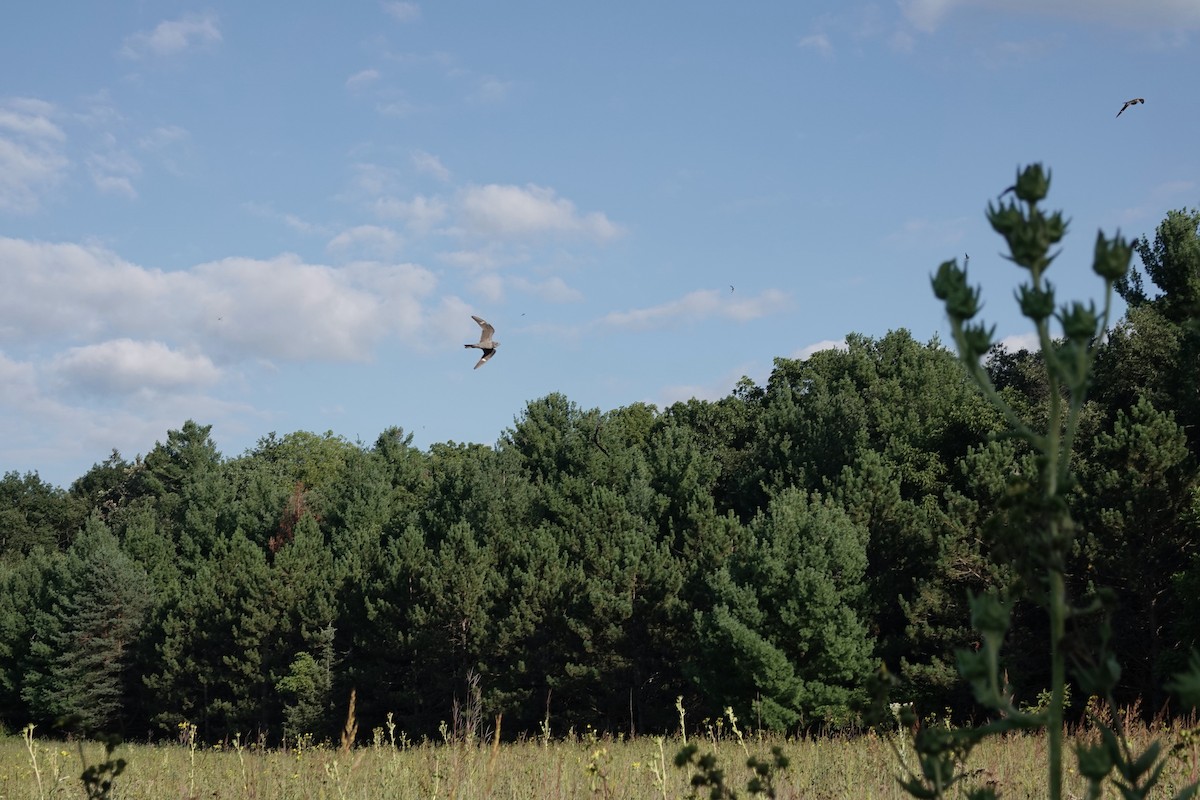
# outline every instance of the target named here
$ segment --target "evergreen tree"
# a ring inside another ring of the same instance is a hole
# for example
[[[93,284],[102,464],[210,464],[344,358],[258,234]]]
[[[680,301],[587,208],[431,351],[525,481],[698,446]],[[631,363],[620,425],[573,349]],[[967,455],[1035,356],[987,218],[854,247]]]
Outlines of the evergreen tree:
[[[1122,691],[1125,699],[1143,698],[1155,709],[1162,704],[1162,684],[1175,672],[1186,667],[1187,648],[1176,648],[1171,636],[1181,618],[1190,618],[1191,596],[1177,596],[1172,589],[1172,578],[1184,571],[1195,554],[1200,524],[1192,509],[1200,484],[1196,460],[1188,450],[1185,432],[1175,421],[1173,414],[1158,411],[1143,397],[1128,411],[1118,410],[1112,432],[1096,435],[1090,455],[1080,466],[1086,495],[1082,502],[1081,524],[1089,534],[1085,568],[1088,579],[1117,590],[1122,602],[1114,617],[1114,649],[1122,654]]]
[[[120,550],[117,540],[98,517],[92,517],[85,530],[56,564],[55,574],[49,579],[57,594],[49,606],[39,609],[33,626],[30,670],[24,675],[24,697],[34,718],[42,720],[69,720],[69,729],[91,734],[120,729],[127,716],[126,702],[134,680],[131,669],[134,647],[151,600],[151,584],[143,569]]]
[[[730,704],[745,718],[759,718],[775,729],[823,722],[848,723],[863,682],[872,667],[872,642],[861,615],[864,601],[863,580],[867,565],[867,532],[832,502],[795,488],[781,492],[752,524],[756,547],[734,553],[728,568],[714,578],[715,605],[710,615],[698,611],[696,621],[704,648],[691,667],[702,689],[717,708]]]
[[[13,470],[0,477],[0,560],[11,560],[27,553],[38,546],[48,549],[66,549],[82,523],[86,513],[84,505],[76,497],[41,480],[37,473],[32,472],[21,475]]]

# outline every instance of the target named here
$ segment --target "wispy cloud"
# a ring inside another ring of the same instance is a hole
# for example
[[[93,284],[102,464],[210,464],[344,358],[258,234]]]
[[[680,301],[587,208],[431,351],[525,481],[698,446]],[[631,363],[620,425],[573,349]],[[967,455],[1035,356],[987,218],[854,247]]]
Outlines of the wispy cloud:
[[[475,271],[495,268],[510,262],[511,257],[501,252],[499,245],[493,242],[482,248],[457,250],[439,253],[437,258],[444,263],[454,267]]]
[[[142,170],[140,163],[131,154],[117,146],[114,137],[108,136],[105,149],[89,154],[85,161],[89,173],[97,189],[103,193],[118,195],[131,199],[137,198],[137,192],[133,185],[133,180],[141,174]]]
[[[430,175],[443,182],[448,181],[451,176],[449,171],[437,156],[421,150],[412,151],[411,157],[414,167],[419,173]]]
[[[345,85],[351,89],[357,89],[372,83],[378,80],[380,76],[379,71],[372,68],[362,70],[347,78]]]
[[[1131,3],[1126,0],[902,0],[899,5],[904,18],[917,30],[927,33],[933,33],[956,11],[970,7],[983,8],[1010,15],[1016,14],[1059,17],[1082,20],[1122,29],[1157,30],[1200,29],[1200,5],[1190,0],[1144,0],[1138,3]]]
[[[389,196],[377,198],[373,204],[374,212],[381,218],[402,220],[412,231],[427,232],[444,220],[448,214],[448,204],[442,198],[419,195],[408,201]]]
[[[833,55],[834,49],[831,41],[825,33],[821,32],[802,37],[798,42],[798,46],[802,49],[807,49],[815,52],[824,57],[829,57]]]
[[[419,4],[414,2],[407,2],[399,0],[392,0],[394,1],[382,3],[382,7],[385,12],[394,19],[400,22],[411,22],[420,18],[421,14],[421,9]]]
[[[475,88],[469,96],[470,100],[486,103],[497,103],[506,99],[513,86],[512,81],[505,81],[489,75],[480,77]]]
[[[160,22],[152,31],[139,32],[126,37],[120,52],[122,56],[132,59],[169,56],[190,50],[212,46],[222,41],[222,36],[217,15],[212,13],[201,14],[186,14],[177,20]]]
[[[468,187],[460,193],[458,210],[460,221],[466,232],[486,236],[523,236],[547,233],[580,234],[603,240],[615,238],[623,231],[600,211],[580,215],[571,201],[558,196],[553,189],[532,184],[524,186],[489,184]]]
[[[241,208],[253,215],[280,222],[296,232],[304,234],[327,235],[332,232],[325,225],[308,221],[292,213],[278,211],[268,204],[247,202],[242,204]]]
[[[0,102],[0,211],[31,213],[40,208],[44,196],[60,183],[66,175],[70,162],[65,152],[66,133],[51,119],[57,111],[52,104],[32,98],[13,98]]]
[[[156,127],[138,139],[138,146],[144,150],[153,151],[159,151],[181,141],[186,141],[190,136],[187,130],[181,127],[172,125]]]
[[[403,238],[395,231],[389,228],[373,225],[360,225],[338,233],[327,245],[328,251],[342,253],[353,253],[370,257],[389,258],[399,252],[403,245]]]
[[[604,324],[617,328],[640,330],[662,327],[684,323],[695,324],[705,319],[719,317],[741,322],[745,322],[784,310],[791,305],[788,296],[780,290],[768,289],[752,297],[743,297],[717,290],[698,290],[671,301],[656,306],[610,313],[601,320]]]
[[[540,282],[516,275],[511,281],[514,287],[520,291],[531,294],[548,303],[568,303],[581,301],[583,297],[582,292],[568,285],[562,278],[555,276]]]

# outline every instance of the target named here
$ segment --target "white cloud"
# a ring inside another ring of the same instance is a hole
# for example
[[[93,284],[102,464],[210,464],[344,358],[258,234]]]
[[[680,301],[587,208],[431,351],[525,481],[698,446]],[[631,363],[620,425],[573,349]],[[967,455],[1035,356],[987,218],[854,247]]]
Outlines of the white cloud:
[[[407,117],[419,111],[418,107],[414,104],[405,99],[401,98],[393,101],[377,103],[376,107],[376,111],[382,115],[393,117]]]
[[[501,266],[509,261],[494,242],[485,247],[480,249],[468,249],[439,253],[437,257],[441,261],[452,266],[472,270],[490,269]]]
[[[799,48],[812,50],[824,57],[829,57],[833,55],[833,46],[828,36],[824,33],[816,33],[801,38],[798,43]]]
[[[480,102],[495,103],[504,100],[508,95],[512,87],[512,83],[492,76],[483,76],[479,81],[475,91],[471,94],[470,99]]]
[[[36,354],[123,338],[160,342],[177,349],[210,357],[216,363],[255,359],[367,361],[384,338],[397,336],[417,347],[422,346],[422,301],[437,286],[433,274],[417,265],[357,262],[341,267],[309,264],[287,254],[270,259],[230,258],[169,272],[134,265],[103,249],[72,244],[50,244],[0,237],[0,298],[0,341]]]
[[[175,143],[186,140],[191,136],[187,130],[178,126],[161,126],[155,128],[138,140],[138,146],[144,150],[159,151]]]
[[[373,82],[377,80],[380,76],[379,70],[373,69],[365,69],[347,78],[346,83],[347,88],[355,89]]]
[[[665,387],[660,391],[657,405],[665,408],[677,402],[686,402],[693,399],[712,402],[728,397],[741,380],[752,372],[763,371],[748,363],[726,371],[721,377],[706,385],[694,384],[674,385]]]
[[[595,212],[580,216],[571,201],[557,196],[553,189],[530,184],[523,186],[489,184],[483,186],[473,185],[463,190],[459,197],[460,220],[467,232],[480,235],[519,236],[546,233],[582,234],[602,240],[610,239],[622,234],[620,227],[611,222],[603,213]]]
[[[48,369],[63,384],[84,392],[104,394],[126,394],[140,391],[175,390],[213,385],[220,379],[220,371],[207,356],[176,351],[159,341],[139,341],[123,338],[69,349],[53,358]]]
[[[1061,17],[1090,22],[1097,22],[1119,28],[1132,28],[1144,30],[1200,29],[1200,5],[1193,0],[1144,0],[1134,4],[1126,0],[902,0],[900,7],[903,15],[913,27],[928,34],[937,30],[952,13],[958,9],[969,7],[985,8],[1008,14],[1024,14]]]
[[[397,183],[396,170],[376,164],[359,162],[353,165],[351,183],[352,193],[372,197],[376,197],[388,193]]]
[[[372,225],[361,225],[341,232],[328,243],[327,249],[331,251],[353,252],[380,257],[388,257],[398,252],[403,245],[403,238],[390,228]]]
[[[1037,332],[1029,332],[1025,333],[1011,335],[1003,338],[998,342],[1007,352],[1012,353],[1018,352],[1021,350],[1028,350],[1032,352],[1037,352],[1040,348],[1040,341]]]
[[[716,290],[698,290],[661,305],[627,311],[608,313],[601,322],[613,327],[640,330],[666,326],[683,322],[694,324],[707,318],[718,317],[744,322],[784,310],[790,304],[786,294],[776,289],[767,289],[755,297],[744,297]]]
[[[486,273],[473,278],[471,282],[472,289],[479,294],[487,301],[494,304],[502,302],[504,297],[503,280],[500,275],[493,273]]]
[[[383,9],[388,15],[401,22],[409,22],[419,19],[421,15],[420,4],[413,2],[405,2],[398,0],[382,3]]]
[[[848,346],[844,340],[824,340],[808,345],[793,352],[791,358],[802,360],[806,360],[815,353],[826,350],[848,350]]]
[[[446,218],[448,210],[447,202],[439,198],[419,195],[406,202],[390,196],[377,198],[374,203],[374,210],[377,215],[386,219],[398,219],[404,221],[407,226],[417,231],[427,232]]]
[[[583,297],[582,292],[568,285],[559,277],[553,277],[541,282],[534,281],[518,276],[511,279],[512,285],[519,290],[533,295],[548,303],[568,303],[581,301]]]
[[[411,155],[414,166],[418,172],[430,175],[443,182],[450,180],[450,173],[437,156],[428,153],[420,150],[415,150]]]
[[[170,56],[187,50],[219,43],[222,39],[217,15],[210,13],[201,15],[186,14],[177,20],[160,22],[151,32],[139,32],[127,37],[120,52],[125,58],[138,59],[149,56]]]
[[[36,398],[37,393],[35,371],[31,363],[14,361],[0,349],[0,407],[7,406],[15,407],[30,405],[32,400]]]
[[[220,317],[222,324],[216,327],[209,323],[210,333],[238,353],[296,361],[364,361],[370,358],[374,347],[388,334],[418,334],[421,316],[418,298],[432,290],[435,280],[428,271],[413,265],[354,264],[342,269],[304,263],[295,256],[287,254],[268,260],[230,258],[193,267],[182,282],[195,307],[209,321]]]
[[[305,234],[319,234],[324,235],[329,233],[326,226],[306,221],[295,214],[277,211],[268,204],[250,203],[243,203],[241,207],[248,212],[258,216],[278,221],[295,231]]]
[[[54,106],[43,101],[29,98],[14,98],[0,104],[0,211],[30,213],[38,210],[45,195],[60,183],[65,176],[70,163],[62,148],[67,138],[62,129],[51,119],[55,112]]]
[[[963,0],[901,0],[900,5],[902,12],[911,24],[919,30],[926,32],[933,32],[950,12],[954,6],[963,4]]]
[[[134,178],[141,174],[141,167],[137,160],[130,154],[113,146],[105,152],[95,152],[86,157],[86,164],[94,184],[102,193],[119,195],[132,199],[138,196],[132,182]]]
[[[49,115],[53,113],[53,106],[39,102],[35,105],[23,105],[10,101],[10,108],[0,108],[0,129],[27,139],[63,142],[66,137],[61,128],[49,119]],[[17,110],[22,107],[29,110]]]

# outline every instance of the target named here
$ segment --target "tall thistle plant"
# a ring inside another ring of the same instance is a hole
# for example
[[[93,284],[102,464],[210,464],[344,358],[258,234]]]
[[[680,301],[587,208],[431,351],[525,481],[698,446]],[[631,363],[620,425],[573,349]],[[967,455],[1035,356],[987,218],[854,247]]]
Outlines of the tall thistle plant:
[[[1093,591],[1077,605],[1068,592],[1067,563],[1077,534],[1067,499],[1074,484],[1072,453],[1098,344],[1109,320],[1114,283],[1128,271],[1133,246],[1121,237],[1097,236],[1092,270],[1104,281],[1104,309],[1098,313],[1094,303],[1057,304],[1054,289],[1045,277],[1068,226],[1060,211],[1048,214],[1040,208],[1050,186],[1050,174],[1037,164],[1018,172],[1016,183],[986,210],[990,224],[1008,243],[1009,259],[1029,275],[1016,294],[1022,313],[1036,326],[1049,392],[1048,418],[1043,431],[1019,416],[997,392],[981,362],[993,344],[994,329],[974,320],[980,308],[980,289],[969,284],[966,268],[951,260],[940,265],[932,281],[934,294],[944,302],[961,362],[990,402],[1005,415],[1011,435],[1025,441],[1033,452],[1036,473],[1010,477],[1000,512],[988,525],[996,555],[1011,564],[1020,579],[1014,592],[1045,609],[1049,622],[1050,689],[1048,699],[1034,708],[1017,706],[1001,669],[1000,650],[1009,625],[1012,598],[994,592],[970,598],[972,625],[980,632],[980,648],[958,653],[958,671],[993,718],[985,726],[960,729],[929,725],[918,732],[914,745],[918,763],[899,780],[909,794],[922,798],[939,798],[963,790],[970,775],[963,766],[972,748],[986,737],[1021,730],[1045,730],[1048,746],[1047,797],[1058,800],[1063,797],[1064,710],[1067,681],[1067,629],[1093,619],[1100,645],[1087,656],[1077,657],[1082,648],[1072,646],[1072,677],[1086,694],[1108,700],[1108,720],[1120,720],[1111,696],[1120,676],[1119,663],[1107,648],[1109,611],[1115,599],[1103,590]],[[1087,780],[1089,798],[1100,798],[1105,782],[1113,783],[1123,798],[1145,798],[1156,788],[1168,756],[1157,741],[1136,754],[1122,734],[1122,726],[1094,717],[1090,721],[1101,732],[1098,744],[1075,746],[1078,772]],[[1194,658],[1191,671],[1173,685],[1189,706],[1200,696],[1200,665]],[[885,718],[888,675],[882,671],[875,688],[879,718]],[[997,797],[993,787],[977,787],[966,794],[974,800]],[[917,719],[910,707],[904,707],[902,721],[911,726]],[[1176,794],[1179,799],[1196,796],[1195,783]],[[1061,341],[1055,342],[1051,332],[1052,319],[1061,326]]]

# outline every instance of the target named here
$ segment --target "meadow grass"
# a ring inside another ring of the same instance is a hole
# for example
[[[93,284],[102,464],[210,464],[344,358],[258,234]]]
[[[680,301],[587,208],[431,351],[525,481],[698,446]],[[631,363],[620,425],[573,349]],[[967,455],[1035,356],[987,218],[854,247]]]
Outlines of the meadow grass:
[[[348,749],[334,745],[301,745],[267,749],[244,745],[125,744],[113,754],[128,760],[126,769],[115,781],[111,797],[123,800],[191,800],[228,798],[364,800],[368,798],[510,798],[514,800],[585,798],[656,798],[660,800],[689,797],[692,772],[675,767],[674,757],[684,742],[678,737],[608,737],[589,731],[582,736],[530,739],[513,743],[447,741],[394,744],[377,735],[374,743]],[[778,798],[888,800],[906,797],[894,779],[900,768],[898,757],[912,751],[904,740],[872,735],[790,738],[748,735],[744,741],[711,728],[707,736],[690,737],[702,753],[715,752],[727,783],[741,797],[752,797],[745,787],[752,774],[745,766],[748,755],[767,757],[772,746],[779,746],[791,764],[774,780]],[[84,797],[80,744],[7,736],[0,740],[0,800],[42,800]],[[967,768],[977,772],[977,784],[993,785],[1002,798],[1045,798],[1046,735],[1013,734],[984,741],[973,752]],[[1180,726],[1160,725],[1129,731],[1132,742],[1146,742],[1154,735],[1179,748],[1167,769],[1162,796],[1167,797],[1197,776],[1200,744]],[[1066,797],[1084,797],[1084,783],[1069,765],[1064,786]],[[82,743],[82,759],[93,765],[106,757],[102,744]],[[1068,738],[1068,743],[1094,735],[1086,732]]]

